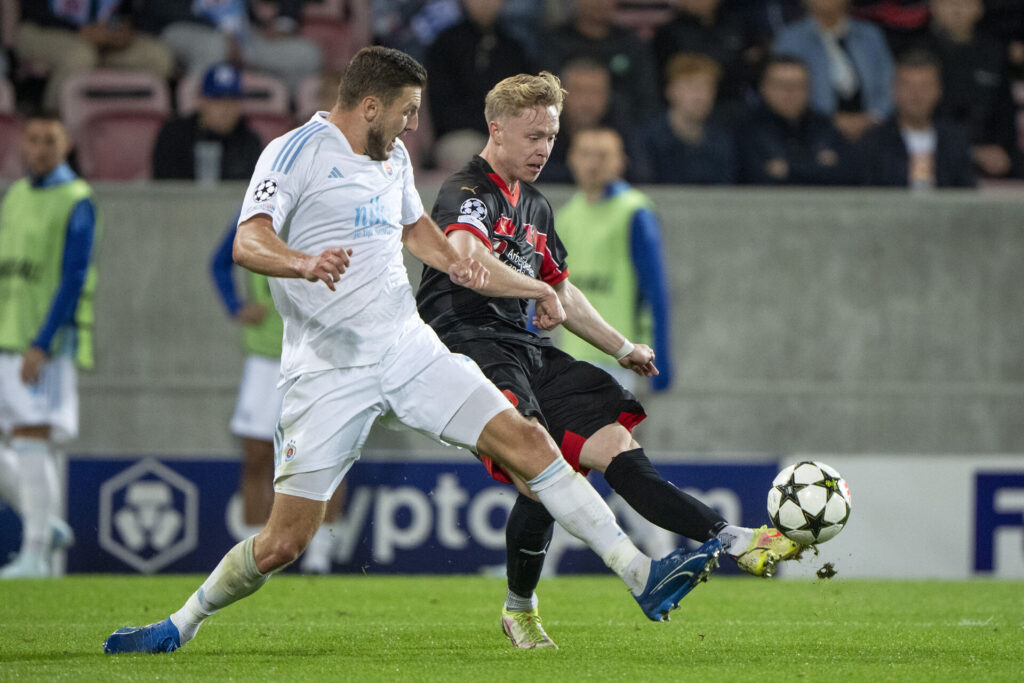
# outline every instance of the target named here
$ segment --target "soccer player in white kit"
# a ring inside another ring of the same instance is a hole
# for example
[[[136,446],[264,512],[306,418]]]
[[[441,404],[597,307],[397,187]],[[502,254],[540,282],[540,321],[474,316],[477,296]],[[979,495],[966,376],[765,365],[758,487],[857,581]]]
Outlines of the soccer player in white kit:
[[[141,627],[117,629],[104,644],[105,653],[171,652],[191,640],[206,617],[259,589],[273,573],[297,560],[323,519],[325,502],[359,455],[374,421],[406,426],[440,441],[484,452],[521,478],[564,528],[588,544],[626,584],[648,618],[659,620],[716,567],[721,545],[714,540],[693,554],[679,550],[656,562],[640,552],[622,531],[598,493],[562,459],[551,437],[538,423],[522,417],[468,357],[450,353],[418,315],[401,254],[403,242],[417,258],[484,295],[500,295],[487,287],[488,271],[472,258],[461,259],[424,209],[414,186],[409,155],[397,136],[416,128],[426,70],[410,56],[387,47],[362,48],[348,66],[332,112],[318,112],[302,127],[273,141],[263,152],[246,194],[234,247],[235,262],[271,277],[275,304],[285,321],[281,371],[288,385],[275,442],[275,502],[265,529],[233,547],[184,606],[165,620]],[[560,311],[539,309],[542,324],[555,325]]]

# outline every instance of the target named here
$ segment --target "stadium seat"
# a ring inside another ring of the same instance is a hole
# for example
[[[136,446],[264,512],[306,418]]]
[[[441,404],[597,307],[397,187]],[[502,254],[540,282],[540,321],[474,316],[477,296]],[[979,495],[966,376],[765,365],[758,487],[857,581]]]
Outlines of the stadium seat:
[[[317,43],[320,47],[323,55],[323,68],[333,70],[343,70],[353,55],[366,44],[365,39],[356,32],[356,23],[342,20],[317,17],[308,17],[303,20],[301,28],[301,34]]]
[[[21,123],[19,118],[12,113],[0,112],[0,180],[10,181],[21,177],[24,173],[19,150],[19,143]]]
[[[320,76],[313,76],[304,80],[299,87],[296,96],[296,114],[300,123],[307,120],[318,110],[319,98],[322,80]]]
[[[245,117],[249,126],[260,138],[264,146],[277,137],[282,135],[295,127],[295,120],[291,115],[283,114],[274,114],[267,113],[263,114],[250,114]]]
[[[77,143],[83,123],[101,113],[115,112],[150,113],[166,118],[170,111],[170,100],[167,84],[157,76],[136,72],[105,70],[96,70],[69,77],[62,85],[60,95],[60,107],[61,115]]]
[[[93,180],[144,180],[152,177],[152,153],[157,135],[166,119],[164,114],[153,111],[108,111],[97,112],[82,122],[77,146],[78,163],[84,177]]]

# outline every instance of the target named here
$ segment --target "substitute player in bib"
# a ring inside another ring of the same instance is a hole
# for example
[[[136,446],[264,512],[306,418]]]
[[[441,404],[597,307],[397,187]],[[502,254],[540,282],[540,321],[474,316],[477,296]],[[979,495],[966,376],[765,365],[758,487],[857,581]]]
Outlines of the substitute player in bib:
[[[658,373],[650,346],[632,343],[606,322],[570,280],[565,250],[556,233],[549,203],[531,184],[543,169],[559,129],[558,119],[564,93],[556,76],[543,71],[539,76],[519,75],[500,81],[485,98],[485,115],[489,125],[489,139],[483,151],[443,184],[432,214],[460,255],[484,262],[491,274],[489,288],[496,296],[455,286],[440,272],[426,265],[417,298],[420,313],[452,351],[470,356],[530,422],[543,424],[560,446],[566,462],[584,475],[592,469],[602,472],[613,489],[648,520],[671,531],[701,542],[720,541],[746,571],[761,576],[770,574],[776,561],[796,556],[800,549],[775,530],[742,528],[728,524],[719,514],[661,477],[630,432],[646,416],[641,404],[606,372],[589,363],[578,361],[527,329],[527,300],[536,300],[535,326],[546,331],[559,324],[618,361],[619,365],[647,378]],[[496,480],[515,484],[521,492],[506,524],[509,587],[502,617],[503,630],[517,647],[556,647],[540,625],[535,592],[555,521],[521,477],[503,467],[483,448],[481,461]]]
[[[408,55],[386,47],[362,48],[347,67],[333,111],[316,113],[306,125],[272,142],[262,154],[244,201],[234,247],[235,262],[270,277],[275,303],[285,322],[281,371],[288,383],[275,444],[275,502],[266,528],[232,548],[202,586],[168,619],[144,627],[119,629],[104,643],[106,653],[173,651],[188,641],[211,614],[259,589],[272,574],[297,559],[321,523],[327,499],[356,460],[375,421],[416,430],[432,438],[487,453],[522,482],[569,532],[585,541],[626,584],[648,618],[659,620],[714,568],[722,545],[714,539],[692,554],[679,550],[656,562],[642,554],[623,533],[603,499],[560,456],[556,445],[540,426],[523,418],[468,357],[450,353],[419,316],[402,258],[403,243],[417,258],[444,273],[455,283],[491,296],[487,270],[472,258],[462,258],[423,210],[406,148],[396,137],[416,128],[426,71]]]
[[[42,577],[51,575],[51,550],[72,543],[71,528],[59,517],[60,503],[54,445],[73,438],[78,434],[78,404],[76,367],[92,368],[92,296],[97,278],[91,258],[98,227],[92,189],[65,164],[71,146],[66,130],[57,115],[29,115],[22,131],[21,150],[29,176],[12,184],[0,209],[0,433],[10,437],[9,447],[0,442],[0,494],[20,515],[23,528],[21,549],[15,560],[0,570],[0,578]]]

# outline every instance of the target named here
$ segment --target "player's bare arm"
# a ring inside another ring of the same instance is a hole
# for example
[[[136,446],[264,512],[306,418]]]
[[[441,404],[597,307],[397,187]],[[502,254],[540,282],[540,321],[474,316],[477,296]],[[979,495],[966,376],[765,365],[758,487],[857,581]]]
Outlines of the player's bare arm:
[[[20,377],[23,382],[27,384],[34,384],[38,382],[42,368],[49,358],[47,353],[42,349],[35,346],[30,346],[23,355],[20,371]]]
[[[534,299],[536,303],[536,314],[533,322],[538,329],[551,330],[561,323],[565,318],[565,312],[555,290],[546,283],[518,272],[497,259],[478,238],[463,230],[454,230],[446,237],[460,256],[474,258],[486,264],[492,275],[486,287],[477,291],[486,296],[497,297]]]
[[[415,223],[403,227],[403,243],[415,257],[424,263],[442,272],[446,272],[455,284],[479,291],[487,284],[491,273],[478,258],[460,255],[447,240],[435,222],[424,213]]]
[[[339,247],[328,248],[319,254],[307,254],[289,248],[277,235],[273,228],[271,218],[266,214],[258,214],[240,224],[237,230],[232,253],[234,262],[252,271],[272,277],[293,278],[303,278],[311,282],[322,281],[333,291],[337,290],[335,284],[348,267],[352,250]]]
[[[566,312],[566,318],[563,325],[566,329],[605,353],[614,356],[626,341],[625,336],[607,323],[582,292],[567,279],[556,285],[555,290]],[[621,366],[631,370],[642,376],[652,376],[660,373],[654,363],[655,355],[652,349],[644,344],[635,344],[629,354],[617,360]]]

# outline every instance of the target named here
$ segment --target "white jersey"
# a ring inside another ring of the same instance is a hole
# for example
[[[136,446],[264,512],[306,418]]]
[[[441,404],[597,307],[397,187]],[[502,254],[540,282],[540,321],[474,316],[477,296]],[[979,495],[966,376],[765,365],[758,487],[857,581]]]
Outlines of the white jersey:
[[[281,374],[286,380],[308,372],[375,364],[410,325],[421,324],[402,256],[402,227],[416,222],[423,214],[423,204],[415,188],[411,163],[405,146],[398,140],[388,160],[381,162],[354,153],[343,133],[326,119],[326,112],[318,112],[303,126],[271,142],[263,152],[255,168],[239,217],[239,223],[259,214],[271,215],[275,232],[291,248],[313,255],[331,247],[352,248],[351,264],[332,291],[322,282],[309,282],[300,278],[270,278],[271,293],[284,322]]]

